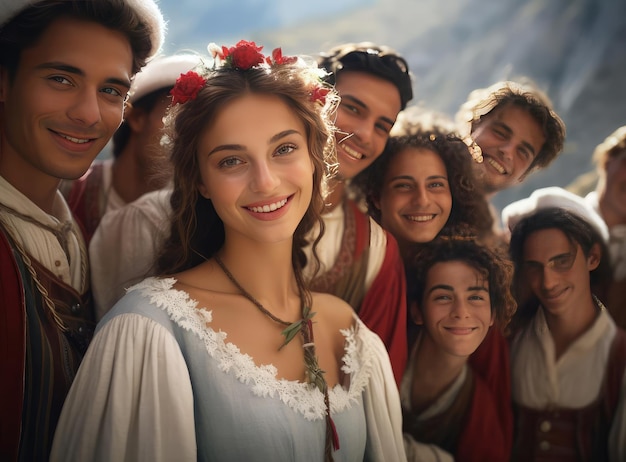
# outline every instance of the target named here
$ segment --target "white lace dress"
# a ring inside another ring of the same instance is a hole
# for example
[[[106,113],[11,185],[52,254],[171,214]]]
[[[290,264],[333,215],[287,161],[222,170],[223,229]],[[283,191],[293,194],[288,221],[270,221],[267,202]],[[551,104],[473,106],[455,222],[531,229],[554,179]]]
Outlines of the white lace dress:
[[[209,328],[212,318],[210,310],[198,309],[187,293],[173,288],[174,279],[149,278],[132,288],[102,320],[65,403],[56,432],[51,461],[323,461],[325,428],[323,395],[316,388],[299,382],[276,379],[276,368],[270,365],[257,367],[251,358],[226,340],[226,334]],[[402,439],[400,403],[388,357],[381,340],[355,317],[354,327],[342,332],[346,338],[342,369],[351,379],[347,388],[338,385],[330,391],[331,412],[340,439],[340,449],[334,453],[335,461],[389,460],[405,460]]]

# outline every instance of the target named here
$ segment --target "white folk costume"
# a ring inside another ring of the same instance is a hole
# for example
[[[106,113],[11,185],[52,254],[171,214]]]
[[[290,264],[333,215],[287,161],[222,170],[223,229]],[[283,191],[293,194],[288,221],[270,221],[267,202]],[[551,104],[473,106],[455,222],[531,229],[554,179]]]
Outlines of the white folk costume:
[[[256,461],[323,461],[326,424],[323,394],[312,384],[276,379],[276,370],[272,365],[258,366],[222,333],[211,329],[211,309],[199,308],[186,292],[174,289],[175,279],[148,278],[131,289],[102,320],[65,404],[55,438],[51,460],[56,461],[133,461],[140,457],[153,461]],[[329,391],[331,414],[336,426],[341,447],[333,453],[335,461],[404,461],[399,397],[386,351],[380,339],[355,317],[353,327],[342,332],[345,337],[343,365],[346,380]]]
[[[511,342],[512,395],[517,414],[516,446],[512,452],[519,461],[540,460],[549,460],[550,454],[571,457],[563,460],[576,460],[575,448],[582,450],[583,460],[607,460],[611,462],[620,462],[626,460],[626,381],[624,375],[624,363],[626,359],[625,344],[615,344],[618,332],[625,335],[616,325],[606,310],[602,309],[591,327],[581,336],[556,360],[554,344],[541,307],[533,319]]]
[[[512,394],[516,425],[513,452],[513,461],[564,460],[585,460],[619,462],[626,460],[626,332],[619,328],[603,304],[594,296],[597,314],[591,326],[574,340],[558,358],[554,341],[545,317],[544,310],[540,305],[526,306],[522,309],[536,309],[536,313],[513,336],[511,343]],[[502,211],[503,220],[511,230],[522,220],[541,209],[554,208],[565,210],[583,220],[597,232],[605,243],[609,237],[608,228],[600,215],[582,198],[561,188],[551,187],[535,190],[530,197],[511,203]]]
[[[96,320],[101,319],[124,294],[126,289],[153,274],[153,266],[159,247],[163,242],[170,230],[169,218],[171,211],[170,203],[171,189],[147,193],[135,201],[103,217],[89,245],[89,254],[91,265],[92,288],[96,311]]]
[[[317,249],[322,269],[313,284],[312,290],[333,294],[350,303],[364,323],[382,339],[390,356],[396,381],[400,380],[407,356],[406,327],[406,294],[404,270],[395,239],[349,201],[324,215],[325,233]],[[97,320],[101,318],[123,295],[126,288],[152,274],[154,262],[160,246],[170,231],[169,216],[171,212],[170,200],[171,190],[167,189],[146,194],[134,202],[114,212],[104,216],[90,243],[89,252],[92,268],[92,281]]]

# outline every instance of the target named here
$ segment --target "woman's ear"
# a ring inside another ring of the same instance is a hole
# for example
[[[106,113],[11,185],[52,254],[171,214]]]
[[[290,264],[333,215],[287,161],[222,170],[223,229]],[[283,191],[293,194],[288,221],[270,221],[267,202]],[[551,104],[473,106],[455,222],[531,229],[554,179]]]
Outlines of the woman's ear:
[[[589,271],[595,270],[598,266],[602,257],[602,251],[599,243],[595,243],[590,250],[587,259],[587,266]]]
[[[210,200],[210,196],[208,190],[208,189],[202,181],[200,178],[200,181],[198,185],[198,190],[201,196],[202,196],[205,198]]]
[[[416,301],[411,301],[409,305],[409,311],[412,321],[417,325],[423,325],[424,323],[423,317],[418,305]]]

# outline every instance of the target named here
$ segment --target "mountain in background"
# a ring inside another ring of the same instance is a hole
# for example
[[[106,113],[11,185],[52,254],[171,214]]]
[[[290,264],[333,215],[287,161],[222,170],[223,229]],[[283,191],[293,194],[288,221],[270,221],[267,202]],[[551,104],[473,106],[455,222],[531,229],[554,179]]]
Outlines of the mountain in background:
[[[169,24],[165,52],[172,53],[188,47],[204,53],[208,42],[231,44],[243,38],[265,45],[267,51],[280,45],[286,54],[313,54],[343,42],[368,40],[393,47],[407,59],[415,79],[415,103],[453,116],[472,89],[488,86],[499,80],[529,78],[548,94],[567,127],[566,151],[546,170],[531,175],[524,184],[498,194],[493,200],[497,208],[525,196],[537,188],[550,185],[566,186],[579,175],[592,169],[590,157],[596,145],[619,126],[626,124],[626,0],[413,0],[327,1],[306,2],[247,0],[240,1],[160,0]]]

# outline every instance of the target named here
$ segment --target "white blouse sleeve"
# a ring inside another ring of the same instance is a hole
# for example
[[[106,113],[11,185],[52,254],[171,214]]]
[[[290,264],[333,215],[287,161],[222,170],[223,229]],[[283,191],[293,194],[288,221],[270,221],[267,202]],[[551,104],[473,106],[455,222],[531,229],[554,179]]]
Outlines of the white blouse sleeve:
[[[74,461],[196,461],[196,454],[193,397],[190,379],[186,364],[175,338],[166,328],[151,319],[135,314],[123,314],[113,318],[95,336],[81,365],[63,408],[55,435],[50,461]]]
[[[454,457],[449,453],[435,445],[418,442],[409,434],[405,433],[404,436],[404,444],[408,462],[454,462]]]
[[[391,366],[388,354],[383,343],[378,336],[361,324],[360,328],[361,332],[360,339],[364,348],[366,356],[371,356],[373,366],[371,370],[369,383],[364,392],[364,403],[368,434],[366,456],[365,460],[372,461],[406,461],[402,437],[402,417],[399,394]]]
[[[125,289],[149,276],[159,248],[169,230],[168,222],[169,214],[169,190],[159,190],[145,195],[136,201],[104,215],[89,244],[89,258],[91,270],[91,279],[97,320],[100,320],[125,293]]]

